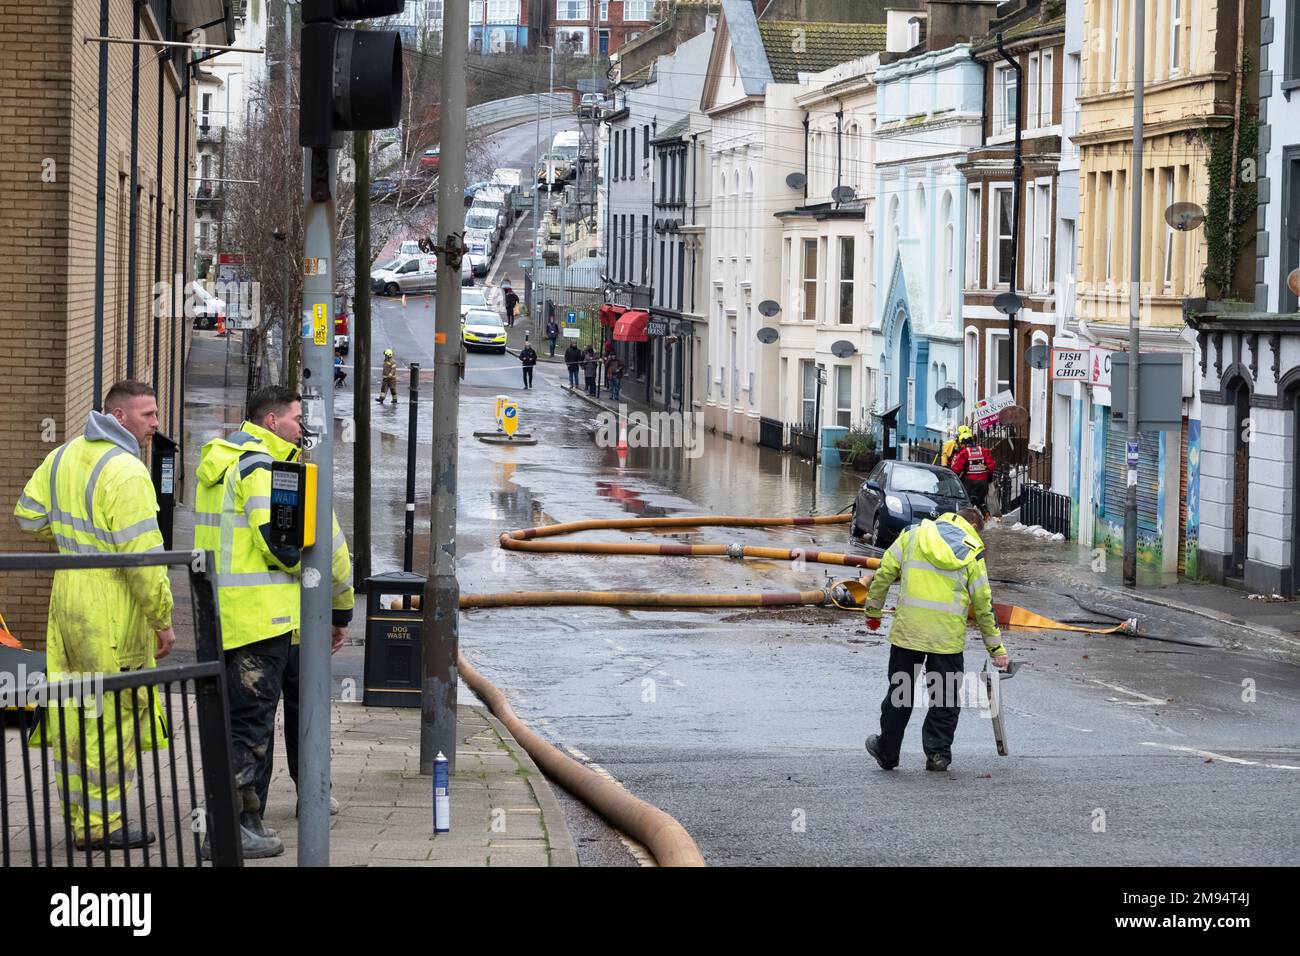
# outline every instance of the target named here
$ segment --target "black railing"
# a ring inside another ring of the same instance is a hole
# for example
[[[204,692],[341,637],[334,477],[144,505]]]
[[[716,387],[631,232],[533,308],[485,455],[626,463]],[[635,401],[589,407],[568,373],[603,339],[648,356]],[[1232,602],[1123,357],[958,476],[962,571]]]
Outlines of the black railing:
[[[785,447],[784,438],[784,428],[782,423],[778,420],[763,417],[760,418],[759,441],[760,446],[781,450]]]
[[[793,422],[788,424],[789,436],[788,448],[802,458],[811,460],[816,456],[818,451],[817,444],[818,438],[816,430],[813,424],[809,422]]]
[[[227,702],[215,589],[208,571],[212,553],[174,551],[135,555],[0,555],[0,570],[64,570],[187,565],[189,569],[198,664],[108,674],[62,675],[57,683],[43,684],[27,674],[4,675],[17,691],[12,702],[16,733],[6,727],[0,737],[0,861],[5,866],[93,865],[101,852],[104,865],[177,866],[202,865],[205,854],[215,866],[242,866]],[[157,841],[146,847],[118,846],[114,840],[132,832],[153,831]]]
[[[1048,531],[1070,538],[1070,521],[1072,500],[1069,496],[1053,492],[1047,487],[1031,480],[1024,485],[1020,498],[1020,519],[1023,524],[1040,526]]]

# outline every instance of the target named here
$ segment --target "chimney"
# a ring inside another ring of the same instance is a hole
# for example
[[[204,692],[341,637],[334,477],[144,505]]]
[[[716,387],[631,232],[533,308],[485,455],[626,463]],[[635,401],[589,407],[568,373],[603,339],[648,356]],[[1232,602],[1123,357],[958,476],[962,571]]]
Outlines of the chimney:
[[[924,12],[915,10],[886,8],[886,52],[893,54],[903,54],[917,46],[925,36],[925,21],[928,15]]]
[[[941,50],[957,44],[986,36],[996,15],[1000,0],[926,0],[926,49],[930,51]]]

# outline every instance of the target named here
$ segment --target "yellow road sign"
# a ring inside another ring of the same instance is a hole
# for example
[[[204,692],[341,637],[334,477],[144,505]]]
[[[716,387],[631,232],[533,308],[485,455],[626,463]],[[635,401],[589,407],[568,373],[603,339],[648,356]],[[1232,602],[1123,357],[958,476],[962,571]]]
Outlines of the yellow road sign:
[[[329,344],[328,333],[328,323],[327,306],[323,303],[313,304],[313,319],[314,345],[322,346]]]
[[[502,407],[502,422],[504,430],[509,436],[513,437],[518,426],[518,407],[516,403],[512,402],[505,402]]]

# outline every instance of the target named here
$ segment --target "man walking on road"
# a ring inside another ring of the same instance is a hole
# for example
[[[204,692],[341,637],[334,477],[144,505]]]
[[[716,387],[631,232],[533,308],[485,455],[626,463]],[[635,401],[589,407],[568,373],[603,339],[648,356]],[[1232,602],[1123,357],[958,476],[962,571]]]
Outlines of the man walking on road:
[[[273,461],[298,461],[302,432],[301,397],[281,385],[256,391],[249,402],[249,418],[230,437],[213,439],[203,447],[197,474],[195,547],[215,552],[235,778],[240,804],[241,839],[245,858],[276,856],[284,851],[282,840],[261,822],[273,759],[275,713],[300,623],[301,549],[274,539],[270,508]],[[353,607],[350,555],[335,517],[332,542],[333,628],[331,652],[342,646]]]
[[[397,405],[397,367],[392,349],[386,349],[384,353],[385,358],[382,367],[382,377],[381,390],[377,402],[382,405],[386,394],[391,392],[393,405]]]
[[[522,366],[523,380],[525,389],[532,389],[532,384],[534,367],[537,360],[537,354],[530,344],[526,339],[525,344],[519,355]]]
[[[508,326],[513,327],[515,316],[515,312],[519,302],[518,296],[507,283],[504,289],[504,302],[506,313]]]
[[[564,354],[569,376],[569,386],[573,388],[578,387],[579,371],[583,361],[582,353],[575,343],[569,345]]]
[[[104,413],[91,411],[83,434],[51,451],[26,485],[13,512],[21,529],[42,541],[55,543],[61,555],[138,554],[163,550],[154,484],[139,455],[158,428],[158,406],[153,388],[137,381],[114,383],[104,401]],[[156,838],[142,826],[123,827],[122,811],[134,782],[137,750],[148,751],[168,746],[168,733],[159,698],[151,709],[147,697],[128,692],[92,713],[78,714],[79,698],[48,708],[43,728],[32,734],[31,746],[45,744],[54,750],[56,790],[65,796],[65,811],[77,847],[145,847]],[[176,643],[172,625],[173,598],[165,565],[149,567],[60,570],[53,574],[46,638],[46,671],[50,682],[76,674],[113,674],[153,667]]]
[[[547,319],[545,330],[545,334],[549,344],[549,357],[554,357],[560,330],[558,325],[553,317]]]
[[[621,380],[623,372],[623,362],[611,351],[606,357],[604,362],[605,370],[605,375],[609,398],[615,402],[619,399],[621,388]]]
[[[988,652],[998,668],[1006,668],[1008,661],[994,614],[980,531],[984,522],[978,510],[968,507],[903,531],[886,552],[870,584],[865,609],[868,628],[878,630],[886,592],[896,579],[900,581],[899,597],[890,632],[889,687],[881,706],[880,734],[867,737],[866,749],[884,770],[897,768],[904,734],[911,713],[915,691],[928,671],[929,706],[922,730],[922,744],[927,757],[926,770],[947,771],[952,759],[951,748],[959,717],[968,612],[972,609]]]

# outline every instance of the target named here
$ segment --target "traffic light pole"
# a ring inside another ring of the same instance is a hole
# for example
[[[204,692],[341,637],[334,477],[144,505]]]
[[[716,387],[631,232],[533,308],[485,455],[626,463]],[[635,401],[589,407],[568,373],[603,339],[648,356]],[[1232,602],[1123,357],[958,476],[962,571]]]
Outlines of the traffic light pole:
[[[1127,455],[1125,516],[1123,546],[1123,579],[1125,585],[1136,586],[1137,532],[1138,511],[1137,505],[1138,456],[1140,451],[1139,406],[1141,271],[1142,186],[1144,121],[1145,33],[1145,0],[1135,0],[1135,36],[1133,122],[1133,137],[1131,169],[1132,191],[1130,257],[1130,316],[1128,354]]]
[[[446,755],[449,772],[455,771],[458,668],[459,585],[456,576],[456,519],[458,475],[458,407],[462,355],[460,329],[461,261],[465,247],[463,242],[466,136],[462,119],[466,113],[466,70],[469,5],[462,1],[445,5],[440,146],[442,159],[438,190],[439,231],[432,421],[432,521],[426,589],[423,602],[420,762],[421,774],[432,774],[438,754]]]
[[[304,419],[317,438],[311,456],[317,467],[317,498],[315,544],[303,552],[301,600],[298,865],[323,867],[329,866],[329,807],[330,755],[329,736],[331,669],[333,462],[334,389],[332,371],[333,316],[333,281],[335,262],[335,193],[337,149],[309,148],[304,150],[305,207],[304,278],[301,328]]]

